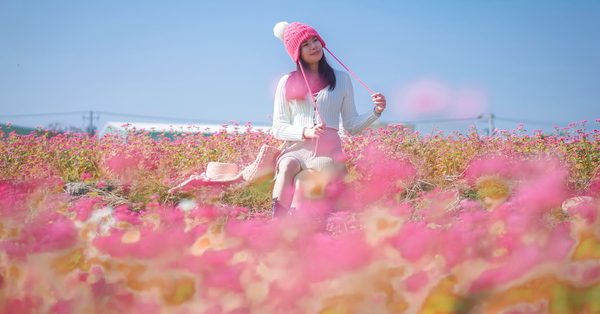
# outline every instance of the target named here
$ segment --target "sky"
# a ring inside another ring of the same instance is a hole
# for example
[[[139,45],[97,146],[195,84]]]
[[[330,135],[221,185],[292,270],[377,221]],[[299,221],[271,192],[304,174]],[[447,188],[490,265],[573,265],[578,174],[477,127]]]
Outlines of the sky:
[[[279,77],[296,69],[281,41],[273,35],[273,26],[280,21],[305,23],[315,28],[335,55],[371,89],[386,96],[389,105],[379,121],[386,123],[411,123],[421,132],[430,132],[435,128],[447,132],[465,132],[471,125],[482,131],[488,129],[491,115],[494,129],[514,131],[521,122],[526,130],[551,132],[554,126],[567,127],[571,123],[587,121],[586,128],[599,128],[600,110],[600,0],[453,0],[370,0],[237,1],[229,0],[205,1],[122,1],[0,0],[0,122],[33,127],[55,125],[86,127],[92,111],[94,126],[99,130],[109,121],[133,122],[226,124],[231,120],[241,124],[270,125],[275,88]],[[357,111],[361,113],[372,109],[371,94],[353,79]],[[344,70],[332,57],[325,53],[334,68]]]

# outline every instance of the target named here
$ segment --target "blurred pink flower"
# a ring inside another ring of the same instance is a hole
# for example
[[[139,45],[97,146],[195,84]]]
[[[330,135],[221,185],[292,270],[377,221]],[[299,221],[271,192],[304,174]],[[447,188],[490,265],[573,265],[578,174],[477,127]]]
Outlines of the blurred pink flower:
[[[361,232],[351,232],[338,237],[332,237],[332,235],[325,233],[317,233],[308,238],[306,242],[299,248],[305,277],[312,282],[316,282],[335,277],[340,275],[345,272],[354,271],[367,264],[371,260],[372,251],[366,243]]]
[[[445,111],[449,105],[451,91],[446,85],[437,80],[431,79],[425,79],[413,83],[405,88],[400,94],[400,102],[402,110],[412,116],[421,116],[434,114],[438,114]]]
[[[415,293],[419,291],[425,286],[429,283],[429,278],[428,276],[425,272],[421,271],[413,274],[409,276],[404,280],[404,284],[406,288],[409,292]]]

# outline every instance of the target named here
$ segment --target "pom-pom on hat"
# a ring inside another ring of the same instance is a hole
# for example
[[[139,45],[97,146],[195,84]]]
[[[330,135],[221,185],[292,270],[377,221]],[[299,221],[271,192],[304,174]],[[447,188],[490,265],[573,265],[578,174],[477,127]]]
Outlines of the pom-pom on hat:
[[[297,22],[294,22],[290,24],[286,22],[278,22],[273,29],[274,35],[283,41],[287,51],[290,56],[296,64],[300,58],[300,45],[308,39],[316,36],[324,48],[326,45],[324,41],[320,36],[315,29],[308,25]]]

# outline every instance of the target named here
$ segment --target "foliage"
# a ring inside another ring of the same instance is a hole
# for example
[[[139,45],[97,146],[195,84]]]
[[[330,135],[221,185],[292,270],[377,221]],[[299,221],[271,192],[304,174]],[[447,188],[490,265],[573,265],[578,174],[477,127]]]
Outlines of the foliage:
[[[77,313],[81,312],[222,313],[246,312],[267,313],[393,313],[514,312],[589,313],[600,312],[600,132],[584,132],[585,121],[551,133],[527,135],[522,128],[485,137],[472,129],[468,134],[435,132],[423,135],[396,125],[342,139],[350,175],[345,183],[328,185],[323,197],[303,199],[294,215],[273,219],[269,215],[271,182],[229,184],[205,184],[171,194],[169,190],[193,174],[200,174],[209,161],[232,162],[242,167],[251,163],[261,144],[278,145],[269,133],[228,125],[238,132],[219,131],[210,136],[186,133],[154,139],[144,130],[130,130],[126,137],[110,136],[100,138],[82,134],[18,135],[5,128],[0,137],[0,313]]]
[[[23,180],[57,178],[67,182],[85,181],[90,184],[109,182],[131,185],[136,192],[132,195],[121,195],[133,198],[134,203],[148,203],[153,201],[148,197],[160,193],[163,200],[169,188],[193,174],[203,173],[207,163],[212,161],[235,163],[242,167],[251,163],[262,144],[278,145],[268,132],[253,129],[249,124],[242,128],[238,124],[226,125],[211,136],[195,133],[180,133],[170,139],[160,135],[158,140],[152,139],[148,130],[130,129],[125,138],[120,136],[90,137],[85,134],[67,133],[51,137],[8,133],[9,129],[0,134],[0,180]],[[454,183],[453,179],[463,176],[471,162],[482,157],[504,158],[515,161],[524,158],[546,160],[558,157],[569,172],[568,182],[577,189],[585,188],[597,173],[600,162],[600,134],[597,129],[589,133],[584,132],[585,121],[547,135],[536,131],[533,136],[525,134],[521,128],[511,132],[499,132],[494,136],[479,135],[474,128],[467,134],[457,133],[445,134],[441,131],[423,135],[399,126],[390,126],[384,129],[368,130],[355,137],[343,136],[343,147],[349,158],[348,165],[354,179],[370,174],[356,168],[357,163],[365,162],[365,152],[369,149],[378,149],[388,161],[408,162],[416,169],[419,180],[443,187]],[[237,192],[230,191],[227,199],[238,205],[243,206],[247,203],[242,200],[232,200],[232,195]],[[259,191],[254,193],[260,198],[266,197]],[[249,204],[255,202],[242,193]],[[228,133],[227,128],[234,128],[238,132]]]

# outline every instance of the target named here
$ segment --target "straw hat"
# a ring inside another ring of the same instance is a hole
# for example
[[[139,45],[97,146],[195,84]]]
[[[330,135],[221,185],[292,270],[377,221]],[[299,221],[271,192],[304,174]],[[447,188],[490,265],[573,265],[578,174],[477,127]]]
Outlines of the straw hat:
[[[252,163],[242,170],[241,174],[243,179],[251,183],[259,182],[267,178],[273,178],[276,171],[276,166],[277,160],[282,151],[284,145],[277,147],[272,146],[268,145],[263,145],[260,149],[255,160]]]
[[[187,180],[183,182],[179,185],[169,190],[170,193],[182,188],[187,189],[212,183],[220,183],[229,184],[244,180],[250,183],[256,183],[273,176],[275,172],[276,162],[279,155],[284,146],[285,142],[280,147],[276,147],[267,145],[262,146],[255,160],[241,171],[239,171],[237,164],[231,163],[210,162],[207,164],[206,171],[199,175],[193,175]]]
[[[206,169],[205,176],[207,181],[214,182],[232,182],[238,180],[241,176],[238,170],[237,164],[231,163],[209,162]]]
[[[281,153],[285,143],[278,147],[267,145],[263,145],[260,149],[254,161],[239,172],[236,164],[211,162],[208,163],[205,175],[207,181],[225,183],[232,183],[241,180],[247,181],[249,183],[256,183],[274,176],[278,157]]]

